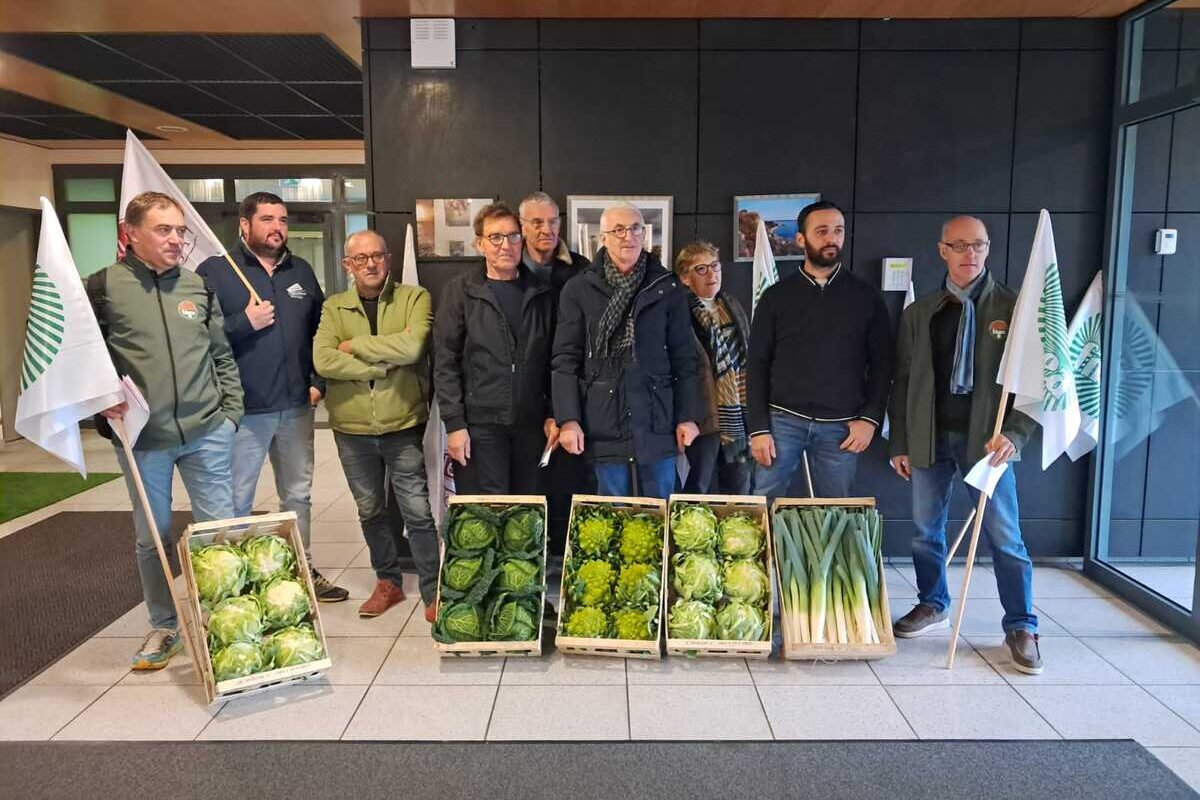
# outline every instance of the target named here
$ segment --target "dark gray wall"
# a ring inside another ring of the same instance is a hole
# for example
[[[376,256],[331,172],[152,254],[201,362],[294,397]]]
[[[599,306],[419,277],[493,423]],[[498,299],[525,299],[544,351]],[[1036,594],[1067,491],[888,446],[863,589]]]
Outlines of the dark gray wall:
[[[988,265],[999,279],[1019,283],[1041,206],[1052,211],[1068,308],[1074,308],[1101,262],[1111,119],[1116,22],[1109,20],[859,21],[848,20],[467,21],[457,23],[458,69],[414,72],[409,65],[407,20],[364,21],[368,161],[376,225],[393,241],[400,241],[417,197],[496,196],[512,201],[539,187],[565,202],[566,194],[670,194],[675,198],[675,247],[699,234],[731,253],[733,195],[817,191],[848,209],[847,262],[877,282],[881,257],[912,255],[918,294],[934,290],[945,271],[935,251],[940,222],[951,213],[975,212],[988,223],[993,244]],[[1060,460],[1043,476],[1033,458],[1017,467],[1025,536],[1036,556],[1080,556],[1084,537],[1087,464]],[[861,461],[858,490],[878,498],[889,522],[887,552],[905,555],[911,529],[910,488],[892,474],[878,442]],[[748,304],[751,265],[729,264],[725,284]],[[420,265],[435,291],[457,267],[443,261]],[[966,516],[965,493],[955,497],[954,517]],[[897,314],[902,297],[887,297]]]

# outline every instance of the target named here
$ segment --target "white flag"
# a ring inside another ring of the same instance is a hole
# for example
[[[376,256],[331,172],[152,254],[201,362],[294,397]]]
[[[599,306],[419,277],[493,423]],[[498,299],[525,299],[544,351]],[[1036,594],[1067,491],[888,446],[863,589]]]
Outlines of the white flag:
[[[902,309],[906,309],[915,302],[914,282],[910,279],[909,285],[906,291]],[[881,436],[886,439],[890,437],[890,420],[886,410],[885,412],[881,432]]]
[[[123,401],[124,393],[81,281],[53,205],[44,197],[40,198],[42,219],[21,373],[21,388],[14,427],[21,435],[72,466],[83,476],[87,475],[78,422]]]
[[[753,284],[752,307],[752,316],[755,307],[761,296],[768,288],[778,282],[779,277],[764,220],[760,213],[757,228],[752,277]]]
[[[185,257],[178,266],[194,271],[204,261],[213,256],[223,256],[227,253],[225,248],[174,182],[132,132],[127,130],[119,211],[120,219],[118,245],[118,258],[123,257],[127,240],[124,228],[124,214],[129,202],[137,195],[150,190],[169,195],[178,202],[183,210],[184,222],[194,237],[194,243],[190,250],[185,250]]]
[[[1014,408],[1037,420],[1042,428],[1042,468],[1046,469],[1076,439],[1080,426],[1080,411],[1068,345],[1067,330],[1057,258],[1049,212],[1042,208],[1028,265],[1007,332],[1007,340],[996,381],[1012,393]],[[992,321],[980,319],[978,324],[988,325]]]
[[[1103,322],[1102,316],[1104,295],[1102,272],[1098,272],[1077,309],[1068,329],[1068,341],[1081,417],[1078,435],[1070,444],[1067,451],[1072,461],[1077,460],[1095,447],[1099,439],[1101,400],[1101,373]]]

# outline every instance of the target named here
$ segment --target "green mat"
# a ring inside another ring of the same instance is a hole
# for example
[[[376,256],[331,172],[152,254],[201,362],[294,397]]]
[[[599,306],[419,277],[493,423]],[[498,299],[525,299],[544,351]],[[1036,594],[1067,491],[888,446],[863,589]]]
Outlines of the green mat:
[[[6,522],[117,478],[121,477],[121,473],[92,473],[85,480],[75,473],[23,472],[0,472],[0,523]]]

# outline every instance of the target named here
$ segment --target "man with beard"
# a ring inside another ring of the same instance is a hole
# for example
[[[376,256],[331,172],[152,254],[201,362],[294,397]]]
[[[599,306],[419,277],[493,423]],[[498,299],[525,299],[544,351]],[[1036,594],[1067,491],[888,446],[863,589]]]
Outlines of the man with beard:
[[[752,454],[757,464],[754,482],[756,492],[767,496],[770,501],[785,494],[804,453],[808,453],[814,494],[819,497],[849,497],[857,466],[857,455],[867,448],[882,421],[892,375],[893,360],[891,326],[881,291],[843,267],[841,260],[845,234],[844,214],[836,204],[824,200],[805,207],[798,216],[796,240],[807,256],[801,273],[775,284],[763,294],[755,311],[750,340],[748,393]]]
[[[258,481],[264,461],[270,458],[281,508],[296,513],[318,600],[331,603],[346,600],[349,594],[311,567],[310,543],[312,478],[314,465],[313,409],[323,396],[325,384],[313,370],[311,341],[317,330],[324,296],[310,264],[288,251],[288,215],[283,200],[272,193],[256,192],[242,200],[239,214],[240,240],[229,253],[259,297],[255,299],[224,257],[211,257],[197,269],[226,310],[225,331],[238,364],[245,396],[246,413],[235,438],[238,456],[233,462],[235,516],[251,515]]]

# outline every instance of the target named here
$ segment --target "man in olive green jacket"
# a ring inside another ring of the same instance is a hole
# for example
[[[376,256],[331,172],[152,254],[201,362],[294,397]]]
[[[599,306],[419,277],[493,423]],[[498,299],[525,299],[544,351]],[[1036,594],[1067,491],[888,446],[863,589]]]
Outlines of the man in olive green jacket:
[[[989,246],[986,227],[976,217],[955,217],[944,224],[938,250],[948,267],[944,287],[917,300],[902,313],[890,410],[892,466],[900,476],[913,482],[913,518],[917,530],[912,546],[919,597],[918,606],[894,624],[897,636],[911,637],[948,627],[949,594],[946,577],[946,522],[955,472],[965,475],[986,454],[995,466],[1014,459],[1037,425],[1030,417],[1008,408],[999,436],[992,436],[1002,392],[996,378],[1017,294],[994,280],[985,267]],[[1032,566],[1021,535],[1014,474],[1010,467],[999,481],[984,512],[983,527],[991,545],[1000,599],[1005,612],[1002,624],[1015,668],[1031,675],[1043,671],[1037,640],[1037,618],[1032,609]],[[974,502],[979,491],[966,486]]]
[[[355,283],[349,290],[327,298],[313,346],[314,370],[327,380],[326,404],[342,466],[358,509],[358,516],[378,580],[371,596],[359,609],[360,617],[378,616],[405,598],[397,543],[405,533],[390,524],[384,488],[386,474],[402,513],[418,575],[420,593],[430,622],[434,614],[439,553],[435,524],[430,510],[422,441],[429,403],[428,352],[432,318],[430,293],[419,287],[395,283],[390,277],[391,257],[384,238],[374,231],[361,231],[348,237],[343,264]]]

